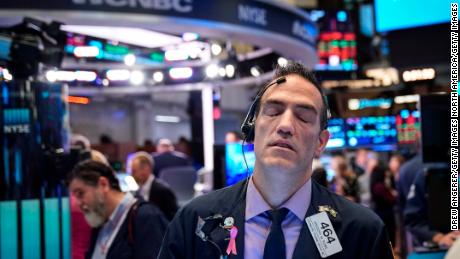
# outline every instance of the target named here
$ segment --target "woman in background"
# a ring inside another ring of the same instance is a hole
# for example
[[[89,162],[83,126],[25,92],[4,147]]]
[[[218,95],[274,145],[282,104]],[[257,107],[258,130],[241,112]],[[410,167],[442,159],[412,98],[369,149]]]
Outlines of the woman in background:
[[[387,227],[389,233],[390,241],[395,245],[395,237],[396,225],[394,211],[394,207],[396,203],[396,192],[394,188],[394,182],[392,178],[391,172],[387,169],[381,166],[376,166],[371,175],[371,195],[372,201],[374,205],[374,210],[380,217]]]

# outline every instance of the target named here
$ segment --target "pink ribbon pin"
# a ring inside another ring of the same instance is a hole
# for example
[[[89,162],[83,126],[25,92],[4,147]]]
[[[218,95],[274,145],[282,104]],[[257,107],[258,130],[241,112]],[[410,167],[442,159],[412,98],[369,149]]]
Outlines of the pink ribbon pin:
[[[228,256],[231,253],[237,256],[236,243],[236,238],[238,231],[237,227],[233,226],[232,227],[230,230],[230,240],[226,251]]]

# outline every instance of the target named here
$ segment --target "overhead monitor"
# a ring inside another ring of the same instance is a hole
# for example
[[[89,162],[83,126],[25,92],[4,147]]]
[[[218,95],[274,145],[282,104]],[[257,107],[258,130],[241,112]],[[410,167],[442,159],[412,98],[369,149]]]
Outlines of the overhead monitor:
[[[376,28],[378,32],[383,32],[416,27],[445,23],[450,21],[450,1],[444,0],[391,0],[393,1],[385,0],[375,0]]]
[[[367,117],[352,117],[346,119],[348,146],[353,147],[367,147],[382,151],[386,149],[391,150],[397,142],[396,120],[395,116],[371,116]]]
[[[349,12],[342,10],[309,10],[308,12],[311,18],[317,25],[319,29],[319,34],[317,44],[317,52],[319,60],[315,67],[315,71],[352,71],[357,69],[357,47],[355,29]]]

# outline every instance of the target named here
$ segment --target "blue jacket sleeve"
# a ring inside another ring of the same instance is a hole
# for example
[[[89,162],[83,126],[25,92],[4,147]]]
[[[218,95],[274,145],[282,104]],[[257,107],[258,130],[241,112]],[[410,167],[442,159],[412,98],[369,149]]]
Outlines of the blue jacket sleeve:
[[[424,241],[431,241],[436,232],[435,230],[431,228],[429,222],[428,217],[428,213],[426,195],[426,189],[425,185],[426,175],[424,172],[419,172],[416,177],[407,197],[406,206],[404,212],[404,221],[406,226],[411,233],[420,244]]]

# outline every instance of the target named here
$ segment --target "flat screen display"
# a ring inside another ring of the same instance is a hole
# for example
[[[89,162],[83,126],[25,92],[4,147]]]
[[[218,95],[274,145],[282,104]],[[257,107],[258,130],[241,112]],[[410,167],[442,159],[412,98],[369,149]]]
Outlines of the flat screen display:
[[[349,12],[342,10],[307,10],[312,20],[317,24],[319,31],[317,46],[317,50],[319,61],[315,66],[315,70],[320,71],[352,71],[357,69],[357,53],[356,36],[353,22]]]
[[[376,26],[377,31],[382,32],[430,25],[449,22],[450,20],[450,1],[444,0],[375,0]]]
[[[402,145],[415,143],[420,132],[420,112],[415,110],[416,111],[410,111],[406,109],[400,111],[398,115],[396,115],[396,124],[398,136],[398,144],[402,144]]]
[[[254,144],[245,144],[243,147],[242,143],[227,143],[225,149],[226,176],[226,186],[232,185],[245,178],[253,172],[254,168],[255,161]]]
[[[397,143],[397,139],[396,120],[395,116],[371,116],[367,117],[352,117],[346,119],[348,146],[353,147],[373,147],[374,149],[378,149],[383,146],[394,145]]]
[[[450,96],[445,94],[443,95],[435,95],[421,96],[420,99],[421,129],[422,137],[422,155],[424,163],[448,163],[450,160],[450,102]]]
[[[330,137],[326,146],[326,149],[333,149],[344,148],[346,145],[346,137],[345,122],[343,119],[339,118],[330,118],[328,122],[328,130],[330,134]]]

